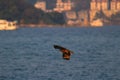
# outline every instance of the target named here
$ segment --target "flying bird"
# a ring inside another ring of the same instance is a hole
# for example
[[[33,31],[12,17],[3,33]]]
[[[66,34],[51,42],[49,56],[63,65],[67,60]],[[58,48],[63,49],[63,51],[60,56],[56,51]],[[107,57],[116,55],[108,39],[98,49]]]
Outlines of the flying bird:
[[[63,59],[68,60],[70,60],[71,53],[72,54],[74,53],[70,50],[58,45],[54,45],[54,48],[60,50],[60,52],[62,52]]]

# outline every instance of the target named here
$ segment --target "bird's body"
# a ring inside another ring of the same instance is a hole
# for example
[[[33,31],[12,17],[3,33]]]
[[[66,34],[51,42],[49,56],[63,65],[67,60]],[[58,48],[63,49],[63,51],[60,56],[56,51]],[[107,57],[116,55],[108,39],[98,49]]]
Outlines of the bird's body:
[[[59,49],[63,54],[63,59],[68,60],[70,60],[70,57],[73,52],[61,46],[55,45],[54,46],[55,49]]]

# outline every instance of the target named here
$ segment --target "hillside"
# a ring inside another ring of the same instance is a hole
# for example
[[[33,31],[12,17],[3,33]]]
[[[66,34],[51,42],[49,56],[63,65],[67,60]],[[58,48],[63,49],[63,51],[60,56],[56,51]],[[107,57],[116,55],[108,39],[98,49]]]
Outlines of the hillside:
[[[17,22],[19,23],[26,24],[30,24],[28,23],[33,24],[40,24],[38,23],[47,24],[63,24],[65,23],[64,20],[63,14],[53,12],[51,13],[45,13],[42,11],[35,8],[34,7],[34,6],[29,3],[25,0],[11,0],[13,1],[7,0],[0,0],[0,19],[15,20],[19,21]]]

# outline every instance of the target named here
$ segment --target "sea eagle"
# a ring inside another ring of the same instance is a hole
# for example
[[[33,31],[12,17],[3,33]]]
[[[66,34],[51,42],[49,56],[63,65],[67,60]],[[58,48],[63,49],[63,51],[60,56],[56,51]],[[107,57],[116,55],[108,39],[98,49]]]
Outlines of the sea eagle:
[[[60,51],[60,53],[61,51],[63,55],[63,59],[68,60],[70,60],[71,53],[72,54],[74,53],[70,50],[58,45],[53,45],[55,49],[59,49]]]

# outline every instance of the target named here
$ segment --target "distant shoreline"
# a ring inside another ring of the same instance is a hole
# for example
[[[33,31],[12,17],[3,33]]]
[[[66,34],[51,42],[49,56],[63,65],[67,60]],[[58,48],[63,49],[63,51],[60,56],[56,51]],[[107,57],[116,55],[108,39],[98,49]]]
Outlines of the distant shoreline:
[[[39,24],[21,24],[17,26],[22,27],[32,27],[30,28],[38,27],[42,27],[40,28],[45,27],[54,27],[58,26],[62,27],[66,27],[68,25],[53,25],[41,24],[43,25]]]
[[[94,26],[88,25],[86,26],[82,25],[84,26],[80,25],[71,25],[63,24],[65,25],[55,24],[19,24],[16,26],[21,27],[29,27],[34,28],[38,27],[39,28],[50,27],[50,28],[54,27],[58,28],[56,27],[69,27],[67,28],[72,27],[94,27],[92,28],[96,27],[100,27],[109,26],[114,26],[112,25],[117,26],[119,26],[119,24],[113,25],[115,24],[108,24],[101,26]]]
[[[23,27],[28,27],[33,28],[38,27],[39,28],[50,27],[50,28],[54,27],[58,28],[56,27],[69,27],[67,28],[72,27],[104,27],[102,26],[89,26],[91,25],[86,26],[76,25],[57,25],[59,24],[55,25],[51,25],[43,24],[44,25],[38,24],[21,24],[16,26]]]

